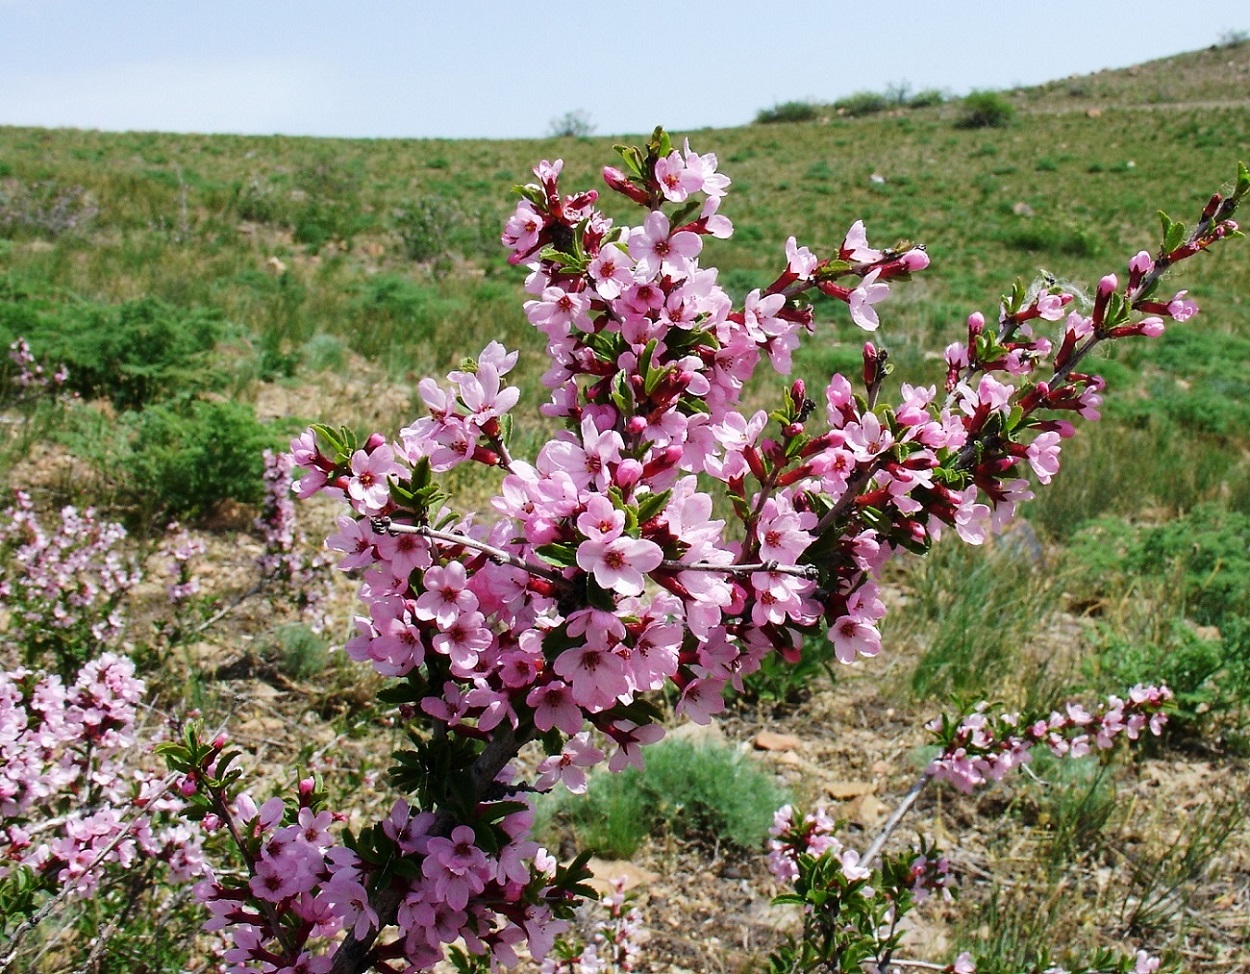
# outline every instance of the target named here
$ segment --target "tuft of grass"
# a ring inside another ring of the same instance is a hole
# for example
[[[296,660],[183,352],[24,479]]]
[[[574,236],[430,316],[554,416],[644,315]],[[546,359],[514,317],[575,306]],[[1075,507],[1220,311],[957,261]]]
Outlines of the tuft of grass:
[[[1024,700],[1030,692],[1023,679],[1022,654],[1029,640],[1039,634],[1059,601],[1059,580],[1035,566],[1028,551],[1003,543],[999,551],[987,552],[954,541],[938,545],[908,575],[909,601],[897,614],[902,633],[924,647],[911,674],[909,690],[918,699],[968,697]]]
[[[544,814],[556,825],[573,831],[579,847],[614,859],[631,857],[646,836],[661,830],[682,839],[729,844],[743,850],[758,850],[766,836],[775,810],[786,800],[769,775],[749,757],[723,745],[670,740],[645,749],[645,771],[630,768],[619,774],[603,772],[592,774],[586,796],[577,796],[562,792],[544,800]]]

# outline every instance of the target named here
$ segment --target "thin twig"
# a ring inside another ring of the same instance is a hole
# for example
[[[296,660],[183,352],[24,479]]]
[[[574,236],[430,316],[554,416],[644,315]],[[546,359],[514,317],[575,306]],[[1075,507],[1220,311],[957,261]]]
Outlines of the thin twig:
[[[558,584],[564,584],[568,581],[556,570],[549,566],[521,558],[493,545],[462,534],[441,531],[425,525],[412,525],[392,522],[389,517],[373,517],[370,525],[376,534],[412,534],[436,541],[468,548],[486,554],[498,562],[516,567],[538,577],[544,578]]]
[[[742,564],[716,564],[703,562],[685,563],[678,561],[666,560],[661,562],[659,568],[677,572],[688,571],[733,574],[744,574],[758,572],[763,572],[792,575],[804,578],[816,578],[820,570],[815,565],[800,565],[790,566],[782,565],[774,561]]]
[[[926,771],[915,783],[878,834],[860,861],[861,866],[866,867],[877,858],[885,844],[896,829],[906,814],[932,779],[932,775]]]

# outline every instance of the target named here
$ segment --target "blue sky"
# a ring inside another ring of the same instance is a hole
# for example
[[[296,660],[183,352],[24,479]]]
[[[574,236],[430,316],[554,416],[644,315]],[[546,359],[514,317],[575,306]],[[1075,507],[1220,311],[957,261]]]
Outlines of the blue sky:
[[[1046,0],[1040,3],[946,1],[849,3],[808,0],[635,0],[616,4],[593,0],[390,2],[308,0],[0,0],[0,124],[182,131],[382,137],[531,137],[545,135],[553,119],[573,109],[587,112],[600,134],[640,133],[660,122],[675,130],[743,124],[760,108],[791,99],[833,100],[854,91],[907,82],[915,89],[1001,88],[1130,64],[1210,45],[1228,31],[1250,29],[1250,13],[1230,0]]]

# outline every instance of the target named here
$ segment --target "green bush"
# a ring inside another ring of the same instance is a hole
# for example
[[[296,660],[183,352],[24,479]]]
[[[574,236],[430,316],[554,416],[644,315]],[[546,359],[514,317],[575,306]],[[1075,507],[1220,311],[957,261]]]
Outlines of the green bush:
[[[255,418],[252,408],[237,403],[186,400],[161,404],[122,417],[121,432],[125,439],[121,457],[112,458],[123,475],[118,484],[118,502],[136,512],[143,522],[155,516],[185,520],[205,514],[226,499],[254,505],[263,498],[263,449],[274,446],[277,437]]]
[[[1100,518],[1074,536],[1068,554],[1081,580],[1099,594],[1113,595],[1133,576],[1175,577],[1181,595],[1189,613],[1198,624],[1220,626],[1231,620],[1250,618],[1250,516],[1207,502],[1169,524],[1129,526],[1115,518]]]
[[[1118,616],[1099,623],[1095,662],[1106,689],[1119,689],[1140,682],[1166,682],[1176,695],[1180,730],[1189,727],[1206,713],[1230,718],[1235,726],[1242,726],[1250,699],[1250,516],[1205,503],[1172,523],[1157,526],[1133,525],[1111,517],[1095,520],[1073,537],[1068,555],[1074,566],[1073,587],[1087,603],[1099,599],[1118,608]],[[1216,628],[1218,637],[1196,631],[1189,622]]]
[[[818,117],[819,113],[817,105],[807,101],[792,100],[758,111],[755,120],[756,124],[790,123],[815,121]]]
[[[971,129],[993,127],[1007,127],[1015,116],[1015,107],[1003,94],[992,91],[974,91],[962,99],[956,123],[957,127]]]
[[[213,311],[176,309],[152,297],[115,305],[79,301],[57,305],[45,299],[19,297],[0,301],[0,340],[6,344],[25,334],[37,359],[65,363],[69,371],[68,388],[89,399],[106,398],[119,410],[139,409],[174,394],[219,388],[228,377],[214,365],[211,354],[226,329],[220,315]]]
[[[662,828],[679,838],[726,843],[750,852],[760,847],[776,810],[786,799],[769,776],[748,757],[722,745],[670,740],[646,749],[644,772],[630,768],[619,774],[601,772],[591,775],[587,795],[554,794],[544,802],[546,814],[575,831],[579,847],[614,859],[632,856],[644,838]]]
[[[939,106],[945,103],[946,95],[939,89],[924,89],[911,96],[907,103],[907,107],[919,109]]]
[[[294,240],[315,249],[332,240],[349,244],[355,235],[367,227],[369,221],[363,209],[360,189],[364,181],[363,168],[359,160],[342,162],[326,154],[298,171],[294,184],[302,200],[294,215]]]
[[[861,117],[881,112],[891,107],[891,101],[885,94],[867,91],[860,91],[852,94],[834,102],[834,107],[838,112],[855,117]]]

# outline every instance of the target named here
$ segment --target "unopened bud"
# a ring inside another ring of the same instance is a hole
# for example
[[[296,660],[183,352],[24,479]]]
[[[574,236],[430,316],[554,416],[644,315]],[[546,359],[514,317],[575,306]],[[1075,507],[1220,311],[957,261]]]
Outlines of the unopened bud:
[[[363,448],[368,455],[386,443],[386,439],[381,433],[373,433],[368,438],[365,443]]]
[[[621,488],[630,488],[639,482],[643,474],[643,465],[636,459],[629,458],[622,460],[617,466],[612,480]]]
[[[919,271],[928,267],[930,263],[930,259],[924,249],[918,247],[908,251],[901,255],[898,261],[904,270],[910,273]]]
[[[647,192],[630,181],[623,172],[613,167],[604,167],[602,173],[605,183],[613,190],[626,196],[636,202],[644,205],[648,203]]]

